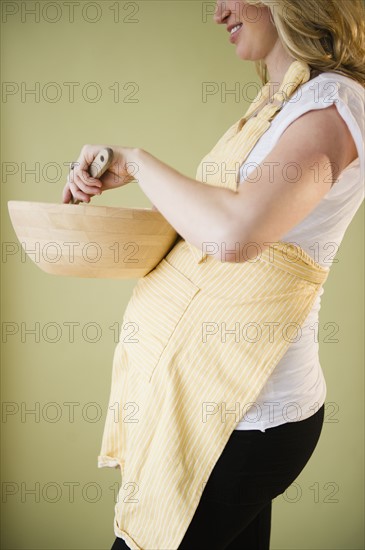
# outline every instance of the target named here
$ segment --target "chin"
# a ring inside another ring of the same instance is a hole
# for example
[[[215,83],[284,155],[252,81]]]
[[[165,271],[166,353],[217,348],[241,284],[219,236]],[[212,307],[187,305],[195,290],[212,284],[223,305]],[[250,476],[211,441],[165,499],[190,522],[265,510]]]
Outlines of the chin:
[[[236,54],[240,59],[250,61],[256,61],[262,59],[262,56],[259,56],[254,54],[243,47],[237,47],[236,52]]]
[[[246,44],[242,43],[238,43],[236,46],[236,54],[240,59],[245,60],[253,61],[257,61],[264,58],[267,54],[267,52],[259,51],[253,51],[252,47],[248,48]]]

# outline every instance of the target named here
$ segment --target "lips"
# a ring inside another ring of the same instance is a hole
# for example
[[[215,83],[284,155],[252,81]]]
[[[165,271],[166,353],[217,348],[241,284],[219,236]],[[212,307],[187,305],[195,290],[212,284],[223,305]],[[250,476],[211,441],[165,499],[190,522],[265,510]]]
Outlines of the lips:
[[[230,37],[230,42],[233,43],[235,42],[242,28],[242,24],[238,24],[231,26]]]
[[[235,26],[230,30],[230,33],[231,35],[238,31],[242,26],[242,24],[239,24]]]

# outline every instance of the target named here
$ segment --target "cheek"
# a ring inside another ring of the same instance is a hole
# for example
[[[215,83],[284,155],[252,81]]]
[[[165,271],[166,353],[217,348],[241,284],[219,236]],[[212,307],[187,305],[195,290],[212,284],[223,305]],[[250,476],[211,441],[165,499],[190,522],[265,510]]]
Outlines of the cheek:
[[[266,55],[270,51],[277,39],[277,33],[275,28],[270,21],[265,18],[261,18],[254,23],[245,21],[243,31],[240,37],[240,43],[242,54],[244,49],[247,54],[251,55],[253,58],[258,59]]]

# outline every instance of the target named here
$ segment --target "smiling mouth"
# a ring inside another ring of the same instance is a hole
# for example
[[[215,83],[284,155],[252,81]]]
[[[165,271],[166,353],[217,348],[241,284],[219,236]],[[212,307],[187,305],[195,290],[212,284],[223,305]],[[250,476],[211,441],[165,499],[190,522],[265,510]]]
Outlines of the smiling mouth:
[[[231,36],[238,32],[241,28],[242,27],[242,23],[238,24],[234,27],[231,29],[230,34]]]

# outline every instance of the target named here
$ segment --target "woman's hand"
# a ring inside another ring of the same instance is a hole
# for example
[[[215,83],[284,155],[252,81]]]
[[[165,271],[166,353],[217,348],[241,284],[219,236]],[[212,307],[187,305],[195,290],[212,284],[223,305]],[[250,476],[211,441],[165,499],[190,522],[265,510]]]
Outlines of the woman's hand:
[[[134,149],[132,148],[104,145],[84,145],[77,160],[73,163],[73,167],[70,171],[62,195],[62,203],[69,203],[72,197],[83,202],[90,202],[92,196],[101,194],[104,190],[113,189],[124,185],[134,180],[138,170],[137,164],[131,160]],[[92,178],[88,171],[90,166],[100,150],[109,146],[113,151],[113,160],[107,171],[102,175],[100,179]]]

